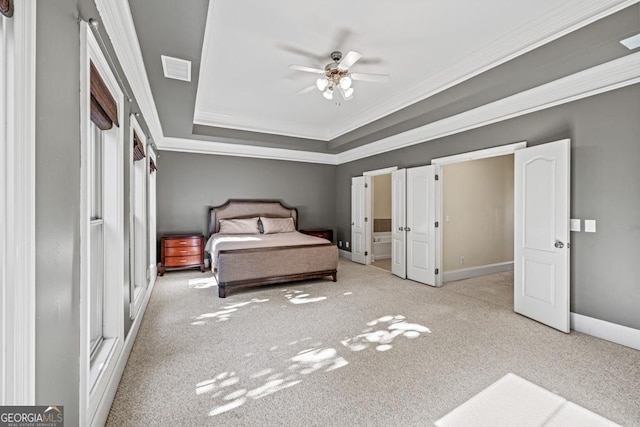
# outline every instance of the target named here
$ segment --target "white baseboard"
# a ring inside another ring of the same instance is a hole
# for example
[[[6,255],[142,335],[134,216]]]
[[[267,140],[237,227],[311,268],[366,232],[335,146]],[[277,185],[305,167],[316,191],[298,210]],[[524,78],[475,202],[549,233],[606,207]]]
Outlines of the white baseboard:
[[[351,252],[345,250],[339,249],[338,248],[339,253],[339,257],[342,257],[347,259],[350,260],[352,259],[351,254]]]
[[[113,401],[120,381],[138,332],[152,292],[156,281],[156,276],[153,275],[143,301],[142,306],[133,322],[125,340],[124,346],[122,351],[118,357],[114,370],[106,386],[104,393],[101,398],[91,423],[92,426],[101,426],[105,425]]]
[[[570,322],[572,330],[586,334],[609,341],[635,349],[640,351],[640,330],[586,316],[572,312],[570,315]]]
[[[467,279],[469,278],[513,270],[513,261],[512,261],[481,266],[449,271],[443,273],[443,282],[447,282]]]

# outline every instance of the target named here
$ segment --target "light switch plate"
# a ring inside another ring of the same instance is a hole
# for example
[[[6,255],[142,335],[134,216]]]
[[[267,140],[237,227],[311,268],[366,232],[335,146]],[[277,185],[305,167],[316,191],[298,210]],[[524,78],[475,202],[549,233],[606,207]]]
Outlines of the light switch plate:
[[[581,220],[579,219],[570,219],[570,231],[580,232],[581,230]]]
[[[596,232],[596,220],[585,220],[585,232]]]

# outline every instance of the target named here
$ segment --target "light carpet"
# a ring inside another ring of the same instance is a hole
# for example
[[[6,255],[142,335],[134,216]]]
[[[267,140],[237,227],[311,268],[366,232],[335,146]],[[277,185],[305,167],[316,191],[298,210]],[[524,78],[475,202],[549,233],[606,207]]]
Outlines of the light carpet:
[[[215,286],[208,274],[195,271],[171,272],[158,279],[116,395],[107,423],[111,426],[181,425],[249,426],[419,426],[430,425],[510,372],[622,425],[640,426],[640,352],[579,333],[564,334],[512,312],[512,277],[506,273],[446,284],[443,288],[434,288],[396,277],[383,270],[340,260],[337,283],[322,279],[231,292],[227,299],[217,299]]]

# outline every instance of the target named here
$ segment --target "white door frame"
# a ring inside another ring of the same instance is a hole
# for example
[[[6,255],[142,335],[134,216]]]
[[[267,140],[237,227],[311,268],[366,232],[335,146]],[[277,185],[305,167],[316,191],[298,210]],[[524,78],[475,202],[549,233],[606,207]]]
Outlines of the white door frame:
[[[372,259],[372,249],[371,240],[373,229],[373,221],[372,217],[373,209],[373,199],[371,191],[365,191],[365,212],[367,212],[369,221],[365,222],[365,251],[367,254],[365,257],[365,265],[370,264]],[[374,176],[390,174],[394,171],[398,170],[397,166],[390,167],[376,170],[362,172],[365,179],[365,183],[369,185],[369,190],[372,190],[372,184]]]
[[[487,158],[495,157],[512,154],[516,151],[527,147],[527,141],[515,143],[449,156],[433,159],[431,164],[436,166],[436,174],[438,178],[435,193],[436,215],[436,220],[439,224],[443,224],[443,192],[442,190],[444,178],[442,168],[443,165]],[[436,228],[436,265],[440,267],[441,273],[436,276],[436,286],[441,287],[443,284],[443,273],[441,268],[443,260],[443,227]]]
[[[0,193],[0,299],[0,405],[28,406],[36,404],[36,177],[36,0],[23,0],[16,6],[13,18],[4,18],[2,44],[0,48],[1,65],[0,76],[0,119],[3,123],[0,135]],[[9,38],[13,46],[9,48]]]

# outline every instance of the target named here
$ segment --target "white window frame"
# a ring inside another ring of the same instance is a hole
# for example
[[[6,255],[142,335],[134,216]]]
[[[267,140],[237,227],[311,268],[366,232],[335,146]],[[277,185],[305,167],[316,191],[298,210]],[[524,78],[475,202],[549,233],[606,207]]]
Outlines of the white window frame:
[[[130,136],[129,140],[130,154],[129,159],[131,183],[130,214],[130,228],[131,232],[130,247],[130,319],[135,319],[141,307],[148,287],[150,275],[147,265],[147,247],[148,243],[147,230],[147,206],[147,180],[149,164],[149,154],[147,148],[147,138],[134,114],[130,115]],[[133,155],[134,131],[143,145],[145,154],[143,159],[134,162]]]
[[[3,124],[0,128],[0,387],[0,405],[31,405],[35,404],[35,240],[35,124],[36,0],[24,0],[17,3],[13,18],[2,17],[0,44],[0,119]]]
[[[149,270],[150,276],[149,283],[150,287],[155,281],[157,277],[157,204],[156,189],[157,171],[148,174],[148,218],[149,244],[148,248],[149,252]],[[157,155],[153,144],[147,144],[149,160],[154,162],[157,166]]]
[[[81,185],[80,246],[81,258],[80,321],[80,425],[90,425],[96,413],[100,402],[115,371],[119,356],[124,349],[124,305],[122,299],[122,287],[124,275],[125,246],[124,233],[124,97],[116,79],[90,28],[83,20],[80,24],[81,47],[80,64],[81,138]],[[120,126],[103,132],[103,163],[104,167],[103,184],[104,197],[103,201],[104,237],[105,273],[104,313],[103,328],[104,339],[98,353],[91,359],[90,354],[89,311],[90,293],[89,284],[90,270],[90,235],[89,176],[90,100],[90,62],[93,63],[116,102]]]

